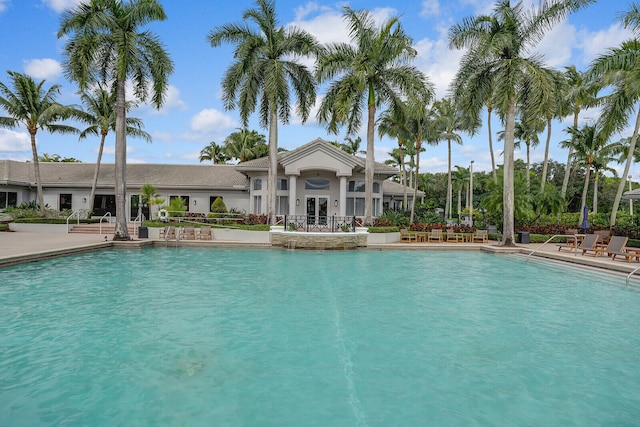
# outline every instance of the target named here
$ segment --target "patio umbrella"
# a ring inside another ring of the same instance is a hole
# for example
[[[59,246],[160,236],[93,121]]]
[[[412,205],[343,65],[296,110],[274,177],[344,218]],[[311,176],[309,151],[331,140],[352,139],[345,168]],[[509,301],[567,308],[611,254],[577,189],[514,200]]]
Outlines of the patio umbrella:
[[[588,205],[585,204],[585,205],[583,209],[583,220],[581,224],[580,223],[580,228],[584,229],[585,230],[589,228],[588,217],[588,212],[589,208]]]

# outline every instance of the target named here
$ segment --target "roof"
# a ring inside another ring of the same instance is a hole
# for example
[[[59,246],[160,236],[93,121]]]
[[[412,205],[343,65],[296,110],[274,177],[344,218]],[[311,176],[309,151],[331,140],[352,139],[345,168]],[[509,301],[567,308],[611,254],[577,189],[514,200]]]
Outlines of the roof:
[[[150,184],[159,188],[215,188],[224,189],[235,188],[246,189],[248,185],[248,180],[245,175],[237,171],[233,165],[221,165],[127,164],[127,185],[135,187]],[[40,162],[40,172],[43,185],[49,187],[90,187],[93,180],[95,168],[95,163],[60,163]],[[9,184],[20,184],[27,185],[35,182],[33,164],[27,163],[5,160],[0,162],[0,183]],[[115,164],[101,164],[98,180],[98,186],[113,186],[115,181]]]
[[[404,196],[404,190],[405,186],[401,184],[394,181],[389,180],[385,180],[383,183],[383,194],[386,196]],[[413,188],[406,187],[408,196],[411,197],[413,196]],[[417,197],[423,197],[426,195],[424,191],[418,190],[417,193]]]
[[[307,155],[314,151],[321,150],[332,155],[338,161],[351,165],[355,171],[362,172],[366,169],[366,159],[346,153],[329,142],[320,138],[316,138],[315,140],[289,151],[278,153],[278,159],[279,169],[284,164],[290,162],[299,157]],[[269,163],[268,156],[240,163],[235,167],[239,170],[244,171],[268,171]],[[396,175],[399,171],[395,168],[381,163],[375,162],[375,174],[380,174],[389,176]]]

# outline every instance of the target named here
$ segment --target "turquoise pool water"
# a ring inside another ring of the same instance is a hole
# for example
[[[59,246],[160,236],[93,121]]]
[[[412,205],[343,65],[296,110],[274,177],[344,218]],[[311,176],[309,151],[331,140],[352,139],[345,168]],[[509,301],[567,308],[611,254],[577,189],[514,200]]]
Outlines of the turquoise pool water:
[[[76,425],[83,426],[447,426],[613,426],[640,424],[640,292],[624,288],[624,279],[514,257],[465,252],[362,251],[324,252],[182,248],[156,248],[147,250],[117,250],[92,253],[2,269],[0,273],[0,426]]]

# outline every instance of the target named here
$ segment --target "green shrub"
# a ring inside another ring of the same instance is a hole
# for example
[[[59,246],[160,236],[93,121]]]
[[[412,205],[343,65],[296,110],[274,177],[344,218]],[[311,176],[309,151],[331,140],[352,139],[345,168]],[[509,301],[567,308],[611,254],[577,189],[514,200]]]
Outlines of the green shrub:
[[[384,226],[380,227],[374,226],[368,228],[368,232],[371,233],[384,233],[399,232],[400,228],[396,226]]]
[[[226,213],[227,211],[226,205],[224,203],[222,199],[223,198],[217,197],[211,205],[211,212],[214,213]]]

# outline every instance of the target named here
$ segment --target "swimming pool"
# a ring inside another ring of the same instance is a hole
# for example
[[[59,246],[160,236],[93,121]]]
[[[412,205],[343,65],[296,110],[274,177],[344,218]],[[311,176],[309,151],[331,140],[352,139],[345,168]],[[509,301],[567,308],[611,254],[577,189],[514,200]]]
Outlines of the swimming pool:
[[[637,425],[640,419],[640,292],[623,287],[624,278],[601,275],[519,257],[469,252],[391,251],[315,252],[241,249],[157,248],[145,250],[109,250],[2,269],[0,284],[0,425],[22,426],[55,425],[377,426],[470,425]]]

